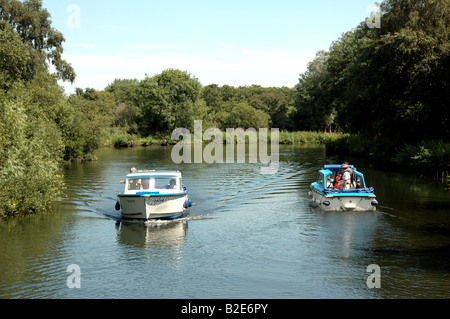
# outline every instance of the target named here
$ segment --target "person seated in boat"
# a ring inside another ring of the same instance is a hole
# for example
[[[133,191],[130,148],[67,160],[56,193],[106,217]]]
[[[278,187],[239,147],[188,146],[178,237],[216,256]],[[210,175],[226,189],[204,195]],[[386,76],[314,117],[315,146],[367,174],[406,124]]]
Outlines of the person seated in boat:
[[[334,188],[336,189],[340,189],[341,174],[337,174],[334,180]]]
[[[143,189],[142,180],[140,179],[133,179],[129,181],[129,190],[139,190]]]
[[[142,179],[141,183],[142,187],[142,188],[139,189],[143,189],[145,190],[149,189],[150,182],[151,181],[148,178]]]
[[[331,178],[329,177],[331,176],[328,176],[326,182],[326,186],[327,188],[331,188],[333,187],[333,183]]]
[[[130,170],[130,174],[136,171],[137,170],[136,167],[131,167]],[[120,181],[121,184],[125,184],[127,182],[123,180]]]
[[[169,183],[166,187],[166,189],[174,189],[176,186],[176,181],[175,179],[171,179],[169,182]]]
[[[345,190],[350,190],[351,188],[351,173],[347,164],[342,164],[341,168],[343,172],[342,177],[342,186],[341,188]]]

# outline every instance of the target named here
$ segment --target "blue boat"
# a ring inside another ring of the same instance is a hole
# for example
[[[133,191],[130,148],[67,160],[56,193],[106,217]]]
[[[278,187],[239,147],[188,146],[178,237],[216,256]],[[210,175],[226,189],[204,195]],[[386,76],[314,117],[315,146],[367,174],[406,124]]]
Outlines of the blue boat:
[[[360,172],[352,165],[344,167],[340,164],[325,165],[318,172],[316,180],[311,184],[309,193],[312,198],[312,204],[326,211],[371,211],[376,210],[378,203],[373,187],[367,187],[365,182],[364,175]],[[348,170],[351,178],[348,189],[344,189],[342,180],[340,182],[340,177],[344,170]]]

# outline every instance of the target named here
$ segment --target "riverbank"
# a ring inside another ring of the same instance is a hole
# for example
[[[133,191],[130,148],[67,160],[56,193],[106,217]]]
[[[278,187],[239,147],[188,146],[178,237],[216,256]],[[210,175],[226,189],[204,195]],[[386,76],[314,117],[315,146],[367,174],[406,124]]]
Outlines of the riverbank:
[[[279,131],[279,145],[304,144],[325,144],[328,155],[351,155],[360,157],[366,159],[372,159],[376,164],[388,166],[392,170],[396,170],[408,172],[417,172],[423,176],[430,176],[443,182],[450,182],[450,143],[446,143],[442,141],[421,141],[415,144],[400,143],[394,142],[388,139],[371,139],[358,135],[354,135],[338,133],[300,131],[290,132],[288,131]],[[120,148],[142,146],[165,146],[174,145],[179,142],[171,139],[171,134],[156,133],[146,137],[128,134],[117,130],[104,141],[103,146]],[[271,143],[271,135],[268,131],[267,142]],[[203,143],[209,143],[211,140],[207,140]],[[236,137],[234,142],[239,142]],[[224,143],[229,142],[224,139]],[[191,137],[193,143],[193,134]]]
[[[141,146],[157,146],[155,145],[163,146],[174,145],[179,142],[172,139],[170,134],[157,133],[146,137],[142,137],[138,135],[127,134],[122,132],[117,131],[104,140],[104,146],[117,147],[117,148]],[[338,133],[317,132],[301,131],[294,132],[284,131],[279,131],[279,144],[283,145],[296,144],[326,144],[340,139],[346,136],[346,134]],[[268,131],[267,142],[271,143],[271,135]],[[191,138],[193,143],[194,136],[192,134]],[[207,143],[211,140],[203,141],[202,142]],[[237,142],[238,138],[235,138],[235,142]]]
[[[377,165],[382,165],[389,168],[389,170],[396,170],[406,172],[414,172],[421,176],[430,176],[442,182],[450,183],[450,144],[440,140],[423,140],[416,143],[410,143],[394,141],[387,138],[368,138],[361,135],[344,135],[327,143],[326,149],[328,155],[351,155],[373,160]]]

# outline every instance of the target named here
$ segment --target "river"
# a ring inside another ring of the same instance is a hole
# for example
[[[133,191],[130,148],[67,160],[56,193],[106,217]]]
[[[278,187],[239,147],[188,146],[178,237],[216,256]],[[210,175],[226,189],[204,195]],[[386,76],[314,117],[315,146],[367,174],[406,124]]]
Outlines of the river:
[[[174,164],[171,158],[171,147],[140,147],[132,149],[103,148],[97,151],[98,161],[68,165],[62,168],[67,188],[54,211],[0,222],[0,298],[116,299],[247,298],[278,299],[343,298],[347,299],[450,298],[450,195],[444,184],[420,178],[412,174],[392,173],[357,159],[347,159],[365,174],[367,184],[374,187],[380,206],[376,212],[325,212],[312,209],[308,195],[309,187],[322,164],[337,162],[341,159],[326,157],[324,146],[280,146],[278,173],[271,175],[260,174],[262,164],[238,163],[208,164]],[[183,174],[183,181],[194,204],[186,216],[176,221],[152,222],[147,225],[120,221],[120,214],[114,208],[116,196],[124,187],[119,182],[128,172],[131,165],[143,169],[179,169]],[[368,287],[369,265],[379,266],[378,287]]]

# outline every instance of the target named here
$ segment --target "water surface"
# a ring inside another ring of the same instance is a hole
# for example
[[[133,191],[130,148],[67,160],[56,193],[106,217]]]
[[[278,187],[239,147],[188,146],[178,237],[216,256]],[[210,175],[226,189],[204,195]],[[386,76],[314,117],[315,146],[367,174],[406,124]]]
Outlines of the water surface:
[[[339,162],[339,158],[327,158],[323,146],[280,146],[280,165],[277,175],[260,175],[260,164],[239,163],[225,164],[172,164],[170,147],[153,147],[129,149],[104,148],[97,152],[99,161],[63,167],[67,188],[65,197],[53,212],[21,218],[0,223],[0,298],[269,298],[450,298],[450,196],[444,185],[402,173],[389,173],[361,161],[353,162],[366,176],[366,184],[374,187],[381,206],[376,212],[325,212],[311,208],[308,194],[309,186],[322,164]],[[194,204],[186,217],[176,221],[154,222],[146,224],[120,222],[120,213],[115,210],[116,196],[124,187],[120,183],[132,165],[142,169],[179,169]],[[378,264],[381,270],[381,288],[367,288],[367,266]],[[77,264],[81,270],[81,288],[67,288],[67,266]]]

